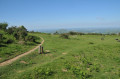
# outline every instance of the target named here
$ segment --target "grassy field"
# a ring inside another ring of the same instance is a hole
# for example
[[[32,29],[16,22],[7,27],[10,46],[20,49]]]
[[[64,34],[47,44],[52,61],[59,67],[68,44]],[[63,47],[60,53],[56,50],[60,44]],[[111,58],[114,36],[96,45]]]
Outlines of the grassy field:
[[[120,79],[120,42],[117,42],[115,39],[120,37],[116,35],[110,36],[105,36],[105,40],[101,40],[102,35],[85,35],[79,36],[81,35],[76,35],[70,36],[70,39],[64,39],[59,37],[59,35],[55,35],[43,34],[35,33],[31,35],[34,35],[43,37],[45,41],[43,45],[44,49],[44,51],[49,49],[50,53],[42,54],[38,54],[38,50],[37,50],[26,56],[25,56],[11,64],[7,66],[1,67],[0,68],[0,79]],[[11,48],[9,47],[8,47],[9,49]]]

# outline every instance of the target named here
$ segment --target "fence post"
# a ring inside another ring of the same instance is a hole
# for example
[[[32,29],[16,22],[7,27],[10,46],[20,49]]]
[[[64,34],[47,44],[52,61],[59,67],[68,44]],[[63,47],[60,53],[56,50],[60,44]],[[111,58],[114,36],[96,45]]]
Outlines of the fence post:
[[[38,52],[40,55],[41,51],[41,46],[39,46]]]
[[[43,46],[42,48],[42,54],[43,52]]]

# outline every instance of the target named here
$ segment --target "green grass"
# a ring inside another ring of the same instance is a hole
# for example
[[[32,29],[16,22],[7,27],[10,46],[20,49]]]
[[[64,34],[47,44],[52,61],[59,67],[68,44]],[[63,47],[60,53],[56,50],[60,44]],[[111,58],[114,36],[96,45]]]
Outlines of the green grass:
[[[16,39],[14,43],[11,43],[11,44],[5,44],[3,43],[0,45],[0,62],[2,62],[7,60],[26,52],[30,50],[39,44],[32,42],[17,41]],[[40,43],[41,40],[35,40]],[[8,35],[5,36],[8,37]],[[21,42],[20,44],[19,42]],[[9,37],[10,37],[10,36]],[[12,38],[12,37],[11,37]],[[23,42],[23,43],[22,43]]]
[[[50,50],[50,53],[42,54],[38,54],[38,50],[37,50],[26,56],[25,56],[11,64],[7,66],[1,67],[0,68],[0,79],[119,79],[120,77],[120,42],[117,42],[115,39],[120,37],[116,35],[112,36],[105,36],[105,40],[101,40],[101,37],[103,36],[97,35],[84,35],[80,36],[78,35],[70,36],[70,39],[64,39],[59,37],[59,35],[55,35],[43,34],[35,33],[31,35],[42,36],[45,40],[44,45],[43,43],[44,50]]]

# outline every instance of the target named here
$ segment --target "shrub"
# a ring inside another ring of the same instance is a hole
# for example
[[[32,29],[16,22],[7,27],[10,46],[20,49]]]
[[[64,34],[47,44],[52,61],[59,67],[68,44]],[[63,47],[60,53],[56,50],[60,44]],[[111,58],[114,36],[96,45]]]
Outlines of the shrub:
[[[9,44],[14,42],[15,41],[11,39],[7,39],[6,44]]]
[[[78,33],[79,32],[70,31],[69,34],[72,35],[77,35]]]
[[[67,34],[62,34],[59,36],[65,39],[69,39],[69,35]]]
[[[13,27],[9,27],[7,30],[8,34],[14,34],[15,30],[16,32],[17,27],[15,26],[11,26]]]
[[[9,27],[7,30],[8,34],[12,34],[16,39],[17,40],[21,39],[25,40],[25,37],[28,35],[27,30],[24,26],[17,27],[15,26],[11,26],[13,27]]]
[[[0,30],[6,30],[6,29],[8,25],[7,23],[0,23]]]
[[[38,37],[30,35],[28,35],[25,39],[25,41],[36,42],[37,39],[40,39]]]

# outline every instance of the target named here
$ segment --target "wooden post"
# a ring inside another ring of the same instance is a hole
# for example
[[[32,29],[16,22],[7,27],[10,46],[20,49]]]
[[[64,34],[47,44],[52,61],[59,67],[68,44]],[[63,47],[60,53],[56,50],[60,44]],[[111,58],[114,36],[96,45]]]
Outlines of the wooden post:
[[[39,46],[38,52],[40,55],[41,51],[41,46]]]
[[[42,48],[42,55],[43,53],[43,46]]]

